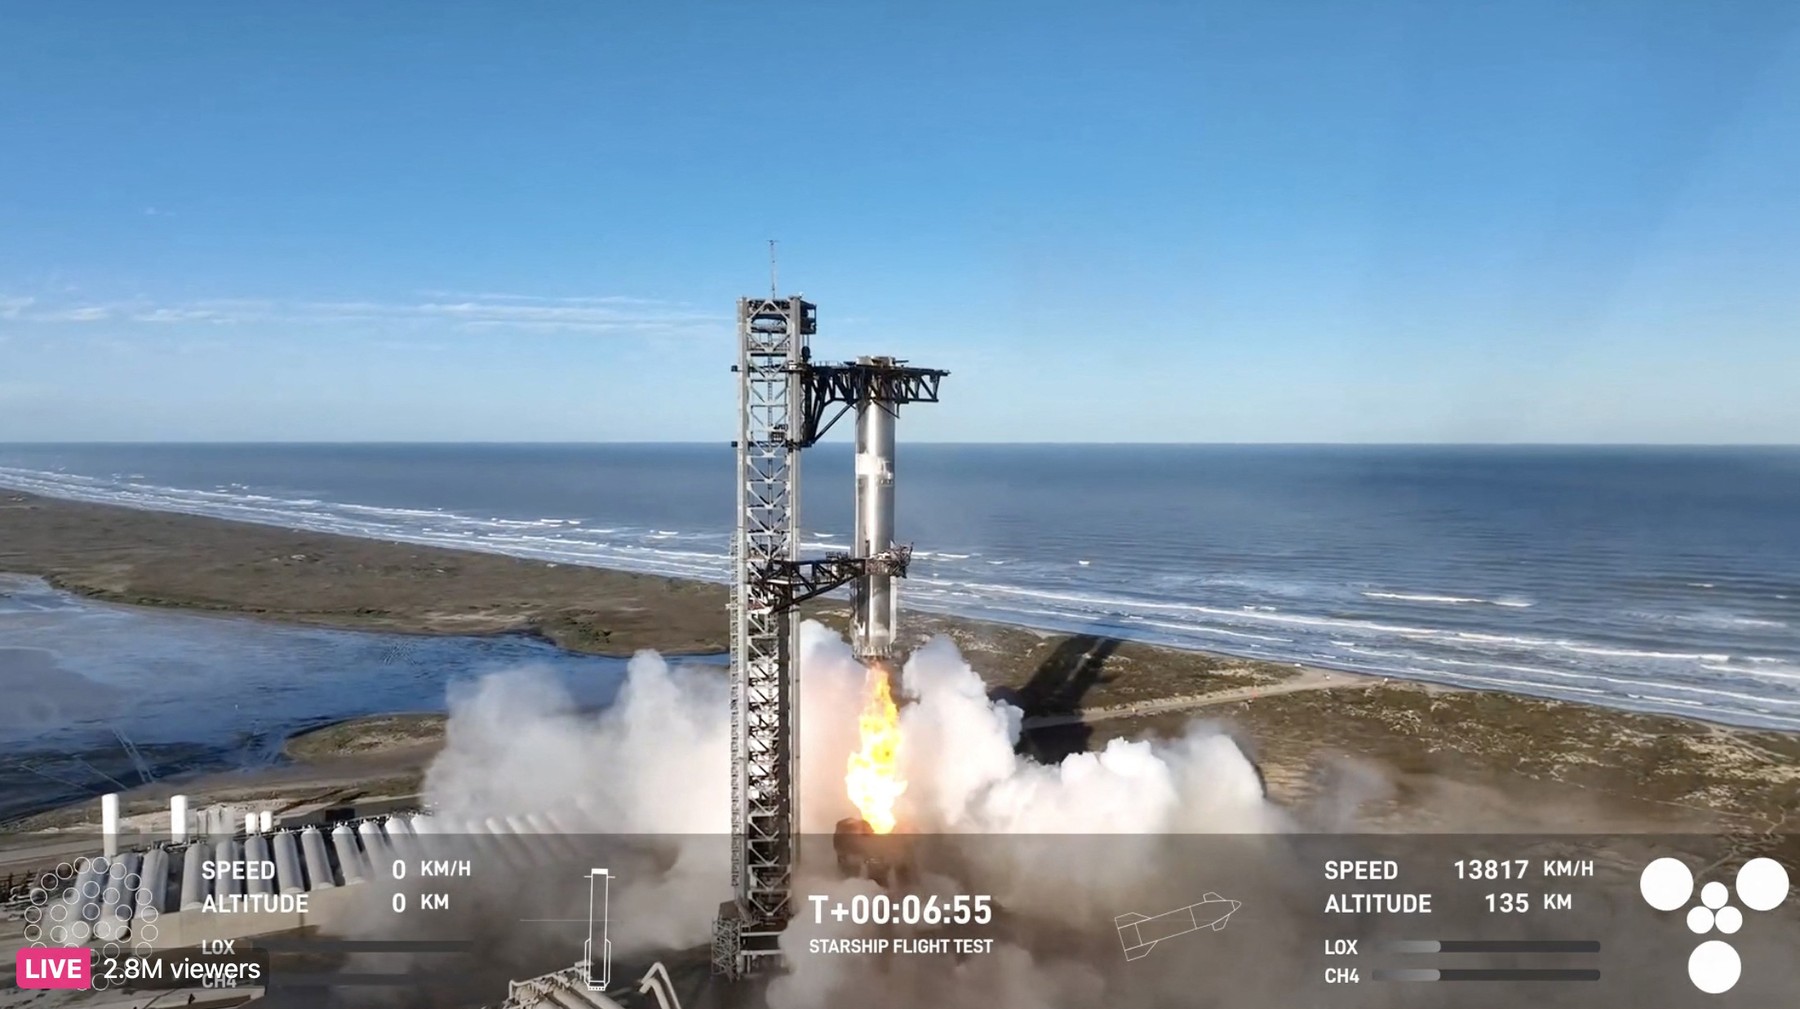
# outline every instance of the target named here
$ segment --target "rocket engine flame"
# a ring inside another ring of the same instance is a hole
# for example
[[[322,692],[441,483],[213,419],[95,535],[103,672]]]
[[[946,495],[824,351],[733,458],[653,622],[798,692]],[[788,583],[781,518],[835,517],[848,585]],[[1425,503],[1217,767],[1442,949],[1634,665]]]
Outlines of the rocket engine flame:
[[[897,766],[900,737],[897,706],[892,698],[887,668],[878,663],[869,666],[867,677],[867,698],[859,718],[860,748],[849,757],[845,782],[848,795],[875,834],[888,834],[896,827],[895,804],[908,787]]]

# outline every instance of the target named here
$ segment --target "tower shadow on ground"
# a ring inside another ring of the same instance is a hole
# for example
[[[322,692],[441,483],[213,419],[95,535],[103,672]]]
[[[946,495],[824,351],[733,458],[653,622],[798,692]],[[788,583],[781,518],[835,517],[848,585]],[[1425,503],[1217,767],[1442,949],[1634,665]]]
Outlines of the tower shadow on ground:
[[[1120,639],[1090,634],[1077,634],[1060,641],[1021,688],[996,690],[993,696],[1019,706],[1028,718],[1035,716],[1073,714],[1079,711],[1084,697],[1096,685],[1106,681],[1105,670],[1108,661],[1122,643]],[[1093,731],[1085,722],[1037,728],[1022,735],[1019,747],[1021,752],[1042,762],[1057,763],[1067,755],[1087,750]]]

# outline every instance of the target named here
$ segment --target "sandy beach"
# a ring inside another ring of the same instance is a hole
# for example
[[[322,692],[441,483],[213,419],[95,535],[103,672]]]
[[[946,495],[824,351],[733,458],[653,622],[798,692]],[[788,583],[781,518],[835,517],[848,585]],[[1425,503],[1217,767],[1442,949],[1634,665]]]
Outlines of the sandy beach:
[[[1800,737],[1493,692],[1469,691],[912,612],[902,621],[911,644],[941,633],[954,639],[995,695],[1013,699],[1027,712],[1025,749],[1046,760],[1112,739],[1173,732],[1197,717],[1218,722],[1258,763],[1273,799],[1315,828],[1432,831],[1727,831],[1760,834],[1791,828],[1800,812]],[[44,498],[4,491],[0,496],[0,570],[41,577],[61,589],[107,603],[204,611],[323,626],[430,634],[534,634],[576,651],[619,656],[649,647],[673,654],[717,653],[727,646],[721,585]],[[289,742],[288,764],[254,775],[214,775],[179,786],[190,793],[222,796],[330,788],[346,795],[403,794],[416,783],[441,738],[442,717],[401,715],[336,725]],[[14,831],[78,824],[92,813],[80,807],[14,823]],[[151,809],[174,787],[165,782],[132,792],[128,805]],[[828,599],[811,614],[840,630],[848,614]]]

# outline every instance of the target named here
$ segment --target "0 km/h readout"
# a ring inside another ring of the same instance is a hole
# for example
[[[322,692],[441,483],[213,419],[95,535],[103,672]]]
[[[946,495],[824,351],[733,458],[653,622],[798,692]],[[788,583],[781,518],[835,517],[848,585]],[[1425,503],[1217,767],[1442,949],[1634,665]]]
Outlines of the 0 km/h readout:
[[[987,895],[959,895],[952,897],[912,894],[894,898],[884,893],[858,894],[845,901],[835,901],[824,895],[811,895],[814,923],[824,924],[827,919],[839,923],[847,921],[859,925],[874,924],[933,925],[985,925],[992,921],[991,897]]]

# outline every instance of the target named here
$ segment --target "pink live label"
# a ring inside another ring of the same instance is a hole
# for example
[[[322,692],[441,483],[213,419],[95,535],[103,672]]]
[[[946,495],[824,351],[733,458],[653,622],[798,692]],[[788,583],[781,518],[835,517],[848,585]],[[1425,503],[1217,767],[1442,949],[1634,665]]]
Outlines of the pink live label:
[[[22,948],[16,954],[16,984],[23,989],[85,989],[89,987],[91,976],[91,950],[84,948]]]

